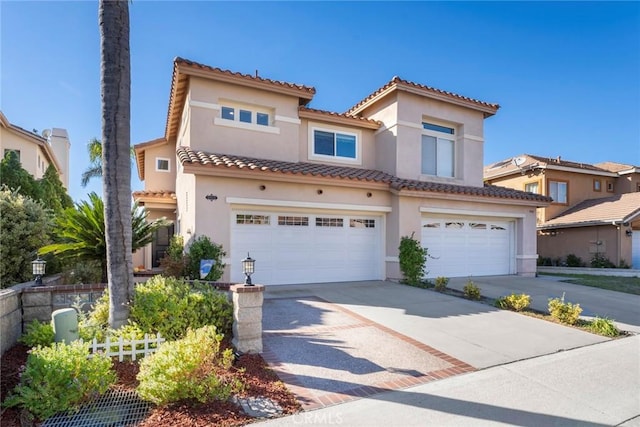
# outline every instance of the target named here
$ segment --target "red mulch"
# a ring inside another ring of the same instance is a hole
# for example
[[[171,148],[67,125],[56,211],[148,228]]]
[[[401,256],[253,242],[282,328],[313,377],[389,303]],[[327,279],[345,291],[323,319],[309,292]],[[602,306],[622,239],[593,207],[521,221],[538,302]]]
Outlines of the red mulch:
[[[239,406],[229,402],[210,402],[202,404],[198,402],[184,401],[164,407],[156,407],[140,425],[146,427],[187,426],[239,426],[251,423],[254,419],[244,414]],[[278,403],[283,409],[285,414],[292,414],[300,411],[300,405],[259,355],[242,355],[234,365],[230,373],[243,381],[245,388],[242,396],[266,397]],[[19,383],[20,368],[26,363],[28,348],[18,343],[3,355],[0,363],[1,373],[1,401]],[[112,387],[124,390],[134,389],[138,384],[137,378],[138,366],[137,362],[120,362],[114,359],[114,367],[118,376],[118,382]],[[2,412],[0,423],[1,427],[20,427],[20,411],[10,407]]]

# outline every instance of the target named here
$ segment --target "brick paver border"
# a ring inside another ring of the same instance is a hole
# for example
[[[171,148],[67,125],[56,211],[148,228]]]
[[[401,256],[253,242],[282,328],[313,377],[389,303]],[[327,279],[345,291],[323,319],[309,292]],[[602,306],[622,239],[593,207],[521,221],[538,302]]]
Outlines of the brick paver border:
[[[325,394],[317,395],[306,388],[296,374],[289,371],[271,348],[265,342],[263,349],[262,357],[296,397],[304,410],[311,410],[346,402],[388,391],[400,390],[470,372],[477,371],[474,367],[423,343],[373,321],[339,305],[314,295],[293,297],[271,298],[285,300],[312,299],[329,305],[334,309],[360,321],[356,324],[329,326],[305,327],[305,332],[311,333],[318,332],[326,332],[370,326],[409,344],[429,354],[449,363],[451,367],[430,372],[416,376],[409,375],[395,380],[369,385],[365,385],[340,392],[329,392]],[[296,334],[295,332],[269,332],[262,335],[282,336]]]

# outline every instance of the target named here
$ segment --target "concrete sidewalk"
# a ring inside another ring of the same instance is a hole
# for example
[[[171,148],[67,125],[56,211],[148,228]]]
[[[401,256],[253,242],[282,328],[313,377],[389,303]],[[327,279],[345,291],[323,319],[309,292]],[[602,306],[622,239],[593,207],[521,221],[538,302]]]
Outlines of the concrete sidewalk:
[[[640,334],[640,296],[563,282],[563,277],[541,275],[536,278],[527,278],[515,276],[494,276],[474,277],[470,278],[481,290],[482,295],[492,298],[496,298],[514,293],[524,293],[530,295],[532,299],[531,307],[540,311],[547,311],[549,298],[560,297],[565,293],[565,301],[573,303],[579,303],[583,310],[582,317],[589,318],[597,316],[610,318],[614,320],[620,329]],[[469,278],[451,278],[449,284],[450,288],[462,291]]]
[[[322,425],[365,426],[489,426],[506,425],[529,426],[640,426],[640,335],[490,368],[402,390],[378,394],[367,398],[308,412],[255,424],[262,426]]]

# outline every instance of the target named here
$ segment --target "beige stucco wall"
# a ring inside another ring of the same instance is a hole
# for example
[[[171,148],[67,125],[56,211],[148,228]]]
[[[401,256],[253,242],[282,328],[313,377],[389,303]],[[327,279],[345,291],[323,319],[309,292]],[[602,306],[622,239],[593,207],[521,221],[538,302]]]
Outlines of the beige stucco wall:
[[[43,150],[38,144],[31,140],[23,137],[3,127],[0,130],[0,155],[4,157],[5,150],[20,150],[20,160],[23,168],[28,172],[36,179],[41,179],[48,168],[49,164]]]
[[[364,110],[362,116],[382,121],[385,126],[376,134],[377,162],[382,170],[402,178],[443,182],[460,185],[483,186],[482,162],[477,160],[483,158],[483,113],[467,108],[401,91],[399,91],[383,99]],[[421,137],[423,133],[422,121],[431,121],[456,128],[455,143],[455,169],[453,178],[447,178],[421,175]]]
[[[320,209],[328,214],[345,212],[345,205],[360,205],[374,208],[390,206],[390,194],[385,190],[340,187],[326,182],[310,183],[300,183],[297,176],[292,176],[289,182],[278,182],[265,179],[238,179],[202,176],[197,176],[194,205],[198,212],[194,225],[192,237],[199,235],[207,235],[214,241],[222,245],[229,256],[231,248],[230,226],[232,219],[232,210],[239,209],[258,211],[274,211],[301,212],[317,211],[317,209],[308,209],[297,207],[242,205],[232,205],[227,202],[227,197],[239,197],[267,201],[272,200],[289,202],[293,205],[305,202],[335,204],[336,209]],[[223,280],[229,280],[229,270],[237,266],[238,260],[228,259]],[[365,209],[358,213],[384,217],[385,213],[369,211]],[[217,200],[209,201],[204,197],[211,193],[217,196]],[[266,186],[264,190],[259,189],[261,185]],[[318,194],[318,190],[322,190],[322,194]],[[384,262],[381,255],[380,263]],[[371,197],[366,196],[371,192]]]
[[[190,119],[188,123],[190,136],[189,145],[195,150],[210,152],[295,162],[299,160],[299,129],[297,108],[298,98],[255,89],[204,80],[199,78],[192,78],[189,91]],[[220,120],[221,112],[220,107],[230,102],[245,105],[249,108],[258,107],[270,110],[271,130],[261,126],[255,126],[250,129],[239,127],[228,126],[230,121]],[[278,133],[267,132],[276,128]],[[278,120],[281,116],[285,120]]]
[[[150,147],[145,150],[145,190],[150,191],[161,191],[166,190],[171,191],[175,191],[176,187],[176,164],[177,158],[175,152],[175,146],[172,144],[164,144]],[[156,170],[156,160],[159,158],[169,160],[169,172]]]
[[[538,236],[539,256],[555,259],[560,257],[564,261],[567,255],[573,254],[581,258],[588,265],[597,252],[618,266],[623,259],[627,264],[631,264],[631,237],[625,234],[627,228],[611,225],[596,226],[553,230],[553,233]]]

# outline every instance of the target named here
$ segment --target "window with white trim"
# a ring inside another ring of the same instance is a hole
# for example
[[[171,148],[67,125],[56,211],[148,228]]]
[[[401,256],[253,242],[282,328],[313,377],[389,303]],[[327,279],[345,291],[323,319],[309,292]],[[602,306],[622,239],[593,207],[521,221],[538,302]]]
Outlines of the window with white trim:
[[[524,187],[524,191],[532,193],[539,194],[539,182],[537,181],[535,182],[526,183]]]
[[[422,122],[423,128],[421,146],[421,174],[428,175],[451,178],[455,176],[455,128],[428,122]]]
[[[156,157],[156,171],[165,172],[169,172],[170,170],[170,160],[167,158]]]
[[[220,117],[223,119],[237,122],[262,126],[270,126],[272,114],[269,109],[252,106],[247,106],[235,105],[232,103],[224,102],[221,106],[221,113]]]
[[[270,225],[270,215],[240,214],[236,214],[236,224],[242,224],[263,225]]]
[[[568,190],[568,183],[561,181],[549,181],[549,195],[553,200],[554,203],[562,203],[564,204],[568,203],[568,196],[567,198]]]
[[[343,227],[344,222],[343,218],[334,218],[316,217],[316,226],[319,227]]]
[[[353,228],[375,228],[375,220],[373,219],[366,219],[354,218],[350,220],[350,227]]]
[[[313,129],[313,142],[312,147],[313,151],[313,155],[353,160],[357,160],[358,148],[358,136],[354,133],[344,132],[325,129]]]

